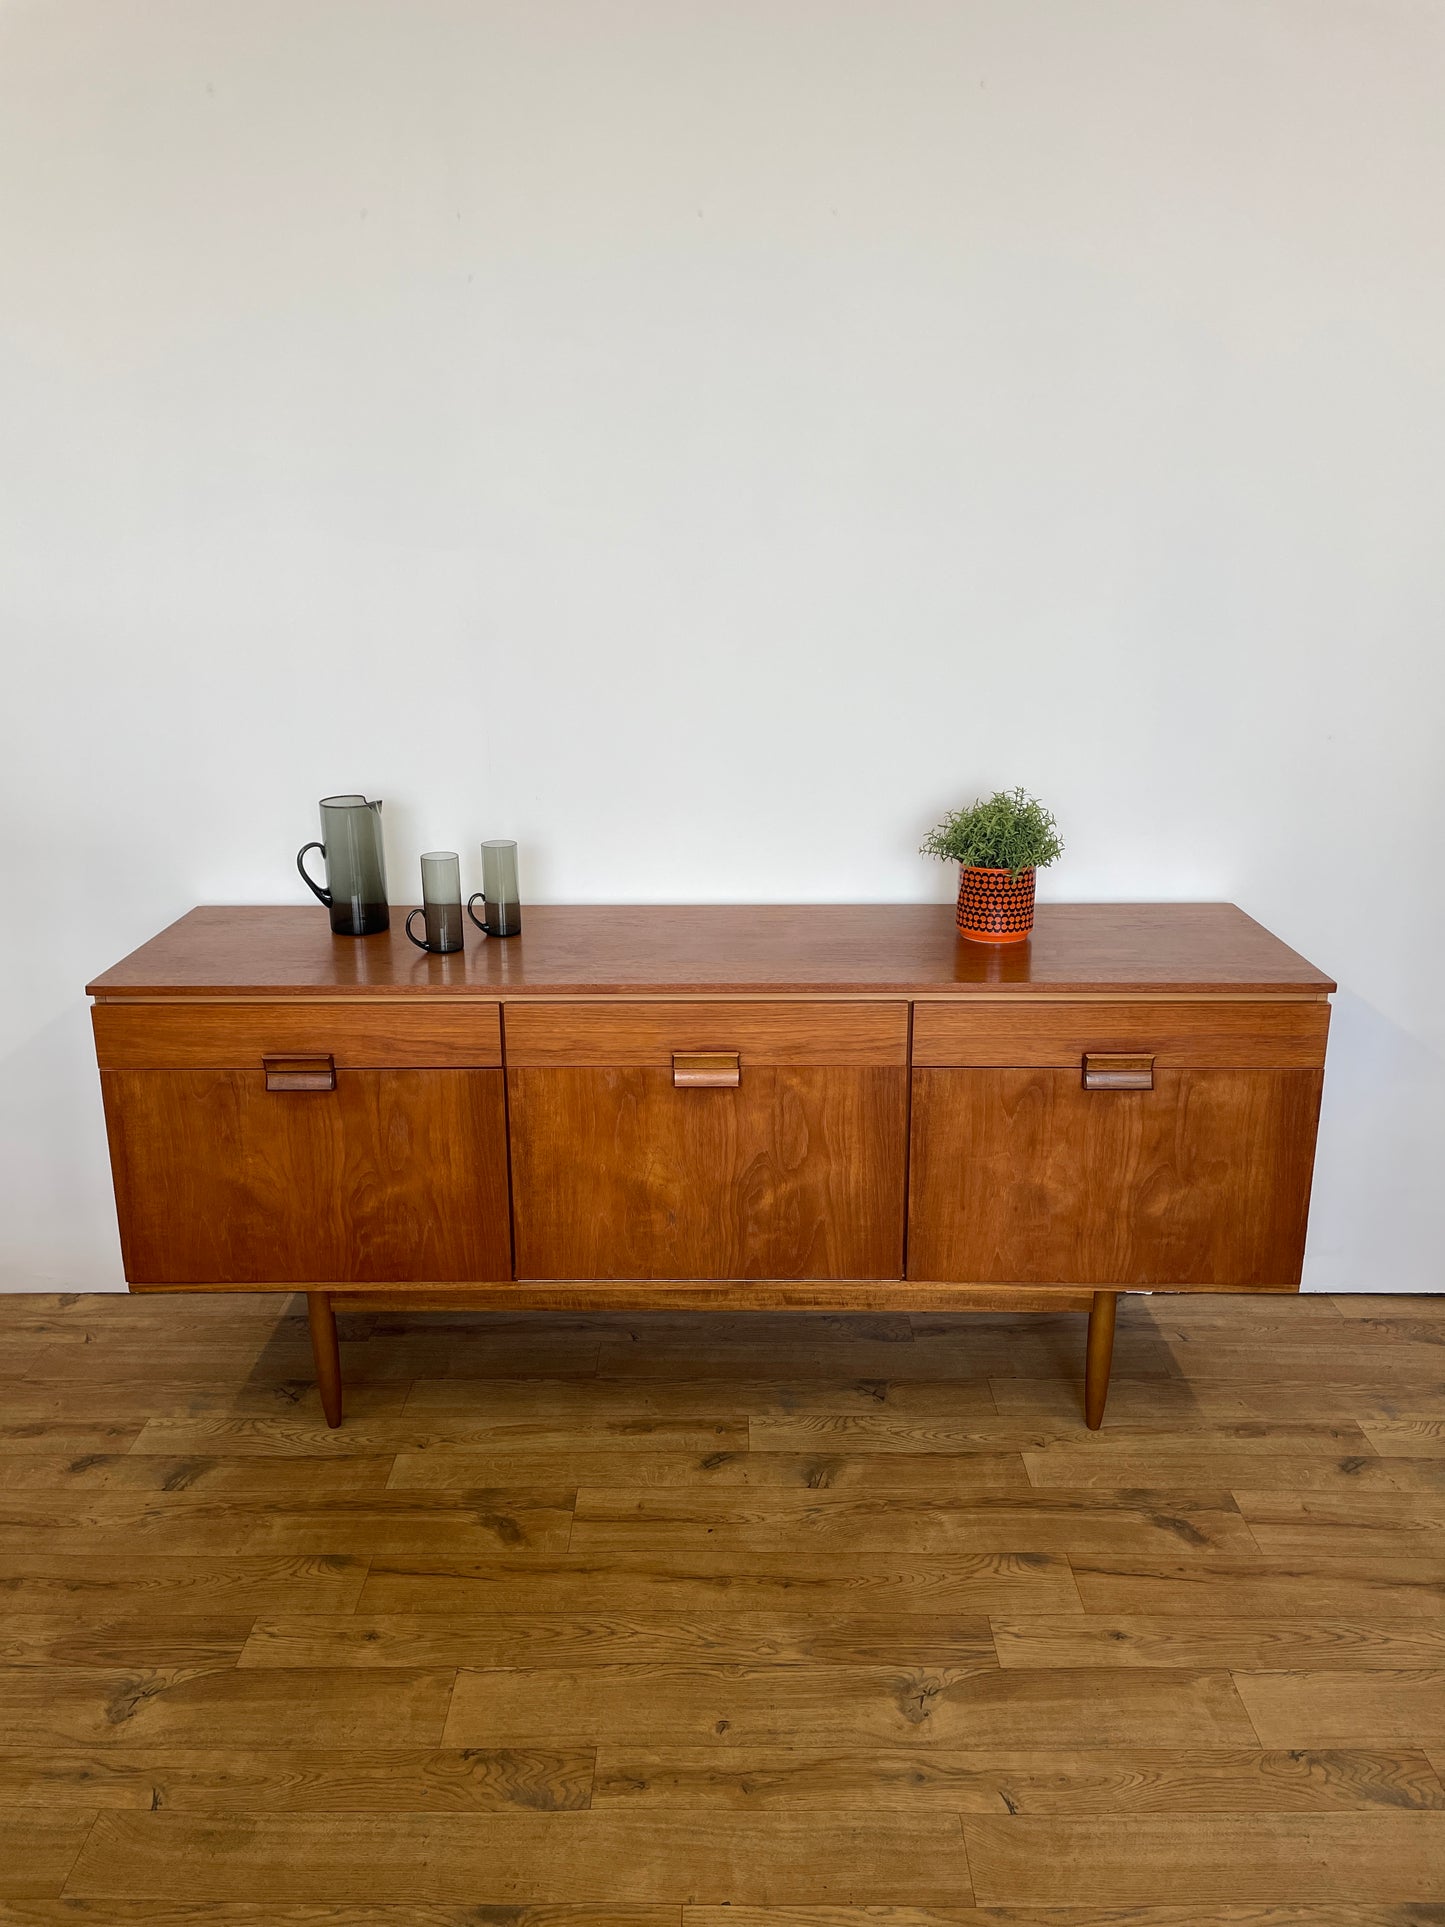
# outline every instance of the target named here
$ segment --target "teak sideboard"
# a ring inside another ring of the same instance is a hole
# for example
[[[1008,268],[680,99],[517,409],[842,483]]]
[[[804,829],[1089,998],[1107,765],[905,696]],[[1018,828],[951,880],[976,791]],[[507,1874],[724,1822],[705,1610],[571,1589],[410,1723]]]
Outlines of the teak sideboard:
[[[1333,982],[1231,904],[1046,905],[1029,942],[994,949],[957,938],[951,905],[529,907],[521,935],[443,957],[418,952],[400,929],[351,940],[309,907],[197,908],[89,985],[126,1275],[135,1290],[305,1290],[324,1415],[342,1417],[336,1301],[554,1308],[1068,1309],[1088,1312],[1085,1417],[1102,1421],[1119,1290],[1290,1291],[1299,1284]]]

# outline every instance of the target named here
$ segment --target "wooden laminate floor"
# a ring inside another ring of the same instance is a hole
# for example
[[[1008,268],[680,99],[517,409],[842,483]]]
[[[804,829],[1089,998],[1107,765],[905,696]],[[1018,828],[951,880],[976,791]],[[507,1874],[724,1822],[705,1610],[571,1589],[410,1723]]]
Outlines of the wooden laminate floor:
[[[320,1421],[300,1300],[0,1296],[0,1922],[49,1927],[1191,1927],[1428,1927],[1445,1919],[1445,1298],[1125,1299],[1109,1414],[1098,1435],[1081,1422],[1081,1317],[355,1313],[342,1318],[348,1421],[333,1434]]]

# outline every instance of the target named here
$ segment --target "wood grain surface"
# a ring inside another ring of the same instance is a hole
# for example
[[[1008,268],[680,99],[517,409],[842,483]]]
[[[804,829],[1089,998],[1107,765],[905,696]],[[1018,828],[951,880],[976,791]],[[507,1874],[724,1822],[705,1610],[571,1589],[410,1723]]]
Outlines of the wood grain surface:
[[[736,1052],[743,1071],[765,1065],[904,1065],[908,1060],[908,1006],[904,1003],[694,1001],[668,1003],[618,1001],[517,1004],[507,1015],[507,1060],[509,1067],[670,1066],[675,1052]]]
[[[1324,1001],[1233,1002],[1218,998],[1194,1003],[1161,1000],[1028,1003],[937,1001],[919,1003],[914,1013],[911,1062],[917,1067],[1077,1067],[1087,1052],[1143,1052],[1153,1057],[1156,1069],[1223,1067],[1320,1068],[1324,1063],[1330,1008]]]
[[[245,1283],[421,1279],[431,1281],[509,1277],[511,1269],[504,1103],[501,1070],[341,1070],[332,1092],[270,1092],[257,1071],[106,1071],[102,1079],[126,1274],[132,1284]]]
[[[101,1070],[259,1068],[267,1054],[328,1053],[339,1068],[478,1068],[502,1064],[500,1008],[496,1003],[472,1002],[450,1007],[435,1001],[420,1006],[332,1002],[321,1003],[95,1004],[91,1008],[97,1060]],[[1279,1006],[1282,1012],[1310,1006]]]
[[[1067,994],[1098,990],[1171,993],[1214,992],[1323,996],[1334,983],[1232,904],[1040,904],[1030,941],[1001,949],[958,939],[952,903],[867,905],[527,906],[523,931],[505,942],[472,939],[463,953],[432,957],[407,942],[397,915],[386,933],[360,939],[333,937],[324,911],[292,906],[208,906],[195,909],[89,984],[94,996],[132,998],[178,995],[395,997],[710,994]]]
[[[922,1277],[990,1282],[1224,1286],[1283,1290],[1299,1284],[1322,1082],[1318,1070],[1161,1070],[1151,1090],[1089,1091],[1076,1072],[1045,1069],[925,1069],[913,1071],[908,1268]]]
[[[736,1089],[678,1089],[663,1069],[515,1069],[507,1072],[517,1273],[521,1278],[900,1278],[903,1269],[908,1073],[904,1068],[763,1065],[745,1069]]]
[[[352,1417],[327,1431],[308,1367],[303,1297],[0,1297],[0,1924],[11,1927],[1051,1927],[1436,1927],[1445,1892],[1445,1506],[1421,1474],[1441,1465],[1440,1381],[1413,1359],[1445,1343],[1445,1300],[1123,1298],[1111,1429],[1089,1434],[1078,1408],[1074,1316],[637,1312],[341,1308]]]

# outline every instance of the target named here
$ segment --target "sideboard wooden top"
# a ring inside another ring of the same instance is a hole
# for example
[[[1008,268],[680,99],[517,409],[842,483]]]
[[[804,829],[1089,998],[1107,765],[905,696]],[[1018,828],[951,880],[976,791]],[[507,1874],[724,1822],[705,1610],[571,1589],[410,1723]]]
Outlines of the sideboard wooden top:
[[[419,951],[403,935],[405,910],[394,905],[389,932],[362,939],[333,937],[324,910],[300,906],[205,906],[193,910],[88,985],[98,998],[686,995],[889,995],[1126,993],[1324,995],[1335,984],[1233,904],[1045,904],[1038,906],[1036,930],[1026,943],[994,948],[957,938],[952,904],[705,906],[525,906],[522,934],[501,942],[470,933],[465,952],[442,958]]]

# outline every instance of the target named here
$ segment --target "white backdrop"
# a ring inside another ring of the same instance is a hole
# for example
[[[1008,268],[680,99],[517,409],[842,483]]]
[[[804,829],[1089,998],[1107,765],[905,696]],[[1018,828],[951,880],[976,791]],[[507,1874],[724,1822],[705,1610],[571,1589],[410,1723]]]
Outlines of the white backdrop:
[[[0,1282],[22,1289],[121,1285],[83,982],[196,901],[299,901],[291,860],[328,790],[384,796],[395,899],[412,898],[418,850],[461,846],[475,887],[478,837],[515,834],[532,900],[947,899],[953,878],[914,850],[944,806],[1020,781],[1056,808],[1069,848],[1045,889],[1061,899],[1233,898],[1340,980],[1307,1277],[1314,1289],[1439,1289],[1445,1140],[1441,725],[1445,718],[1445,11],[1436,0],[212,0],[0,0],[0,888]]]

